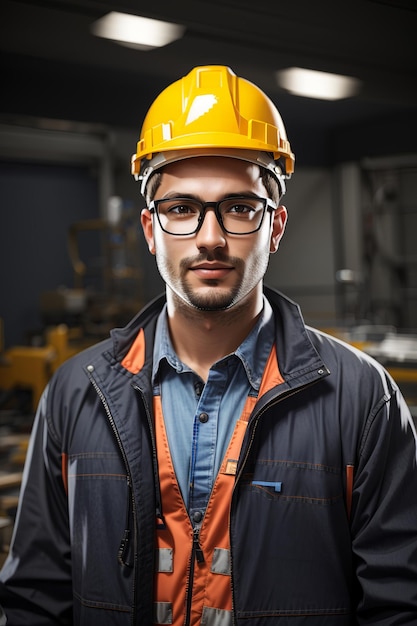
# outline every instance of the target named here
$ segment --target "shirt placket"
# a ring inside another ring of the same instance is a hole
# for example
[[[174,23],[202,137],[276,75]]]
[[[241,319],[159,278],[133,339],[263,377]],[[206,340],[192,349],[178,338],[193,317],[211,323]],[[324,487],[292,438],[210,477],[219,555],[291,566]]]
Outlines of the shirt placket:
[[[194,417],[193,427],[192,450],[190,468],[189,493],[189,511],[191,519],[195,521],[201,520],[208,502],[213,484],[216,447],[219,415],[221,400],[227,385],[227,368],[224,362],[210,370],[208,378],[200,397]]]

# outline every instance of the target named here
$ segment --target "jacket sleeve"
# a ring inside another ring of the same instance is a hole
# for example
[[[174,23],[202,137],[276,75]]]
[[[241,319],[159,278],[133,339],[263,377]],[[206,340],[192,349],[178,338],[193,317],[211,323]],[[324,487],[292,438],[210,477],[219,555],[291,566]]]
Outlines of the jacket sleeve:
[[[43,395],[35,418],[23,474],[19,502],[9,555],[0,574],[0,603],[7,617],[7,626],[43,626],[72,624],[72,595],[70,545],[67,498],[61,472],[61,444],[47,413],[48,387]]]
[[[359,459],[354,485],[351,527],[353,552],[356,566],[356,579],[358,587],[357,623],[361,625],[388,626],[417,624],[417,502],[416,429],[403,397],[387,375],[387,393],[371,413],[363,431],[359,452]]]

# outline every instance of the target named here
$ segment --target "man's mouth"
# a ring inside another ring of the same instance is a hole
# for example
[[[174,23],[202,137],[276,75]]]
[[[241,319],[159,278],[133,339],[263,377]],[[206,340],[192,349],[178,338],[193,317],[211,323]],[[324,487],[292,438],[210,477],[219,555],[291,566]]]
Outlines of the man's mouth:
[[[234,269],[233,266],[228,265],[217,262],[202,262],[188,268],[198,277],[204,279],[210,279],[215,280],[224,278]]]

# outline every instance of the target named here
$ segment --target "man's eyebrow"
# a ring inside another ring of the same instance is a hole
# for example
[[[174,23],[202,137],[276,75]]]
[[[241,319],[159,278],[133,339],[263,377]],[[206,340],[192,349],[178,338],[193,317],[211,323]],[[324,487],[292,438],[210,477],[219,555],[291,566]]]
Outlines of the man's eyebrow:
[[[172,199],[181,198],[192,199],[202,201],[200,197],[200,196],[188,193],[182,193],[174,191],[170,191],[172,192],[168,192],[163,196],[159,199]]]

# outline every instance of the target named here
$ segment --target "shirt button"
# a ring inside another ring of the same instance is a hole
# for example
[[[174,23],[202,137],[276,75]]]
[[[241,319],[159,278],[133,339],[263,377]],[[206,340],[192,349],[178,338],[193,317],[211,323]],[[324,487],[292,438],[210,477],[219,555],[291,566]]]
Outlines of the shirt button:
[[[195,392],[197,397],[200,397],[202,392],[203,386],[203,384],[199,381],[194,384]]]
[[[201,522],[203,516],[201,511],[195,511],[193,514],[193,520],[196,524],[197,523]]]
[[[207,413],[203,412],[199,415],[199,419],[200,423],[206,423],[208,421],[209,417]]]

